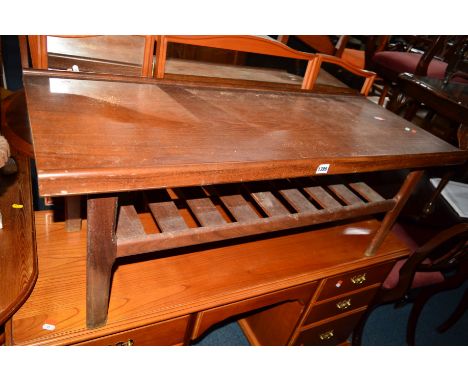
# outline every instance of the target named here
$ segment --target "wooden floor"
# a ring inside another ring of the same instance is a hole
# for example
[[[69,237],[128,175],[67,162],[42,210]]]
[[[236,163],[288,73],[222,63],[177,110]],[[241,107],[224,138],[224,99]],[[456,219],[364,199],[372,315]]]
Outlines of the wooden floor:
[[[108,321],[106,325],[98,329],[88,330],[85,325],[85,290],[86,220],[81,232],[65,233],[63,222],[54,222],[52,213],[47,211],[36,212],[36,227],[39,264],[39,278],[29,299],[13,318],[11,331],[6,343],[21,344],[72,344],[116,332],[184,315],[325,277],[354,268],[361,263],[368,265],[407,254],[407,248],[392,235],[388,237],[374,258],[364,258],[363,253],[379,223],[372,220],[363,221],[335,227],[285,235],[273,235],[267,240],[238,240],[229,245],[221,244],[167,252],[132,258],[118,265],[113,276]],[[369,235],[354,235],[345,230],[350,227],[369,230]],[[43,329],[44,324],[53,325],[53,330]],[[151,219],[149,214],[142,216],[146,228],[145,219]]]

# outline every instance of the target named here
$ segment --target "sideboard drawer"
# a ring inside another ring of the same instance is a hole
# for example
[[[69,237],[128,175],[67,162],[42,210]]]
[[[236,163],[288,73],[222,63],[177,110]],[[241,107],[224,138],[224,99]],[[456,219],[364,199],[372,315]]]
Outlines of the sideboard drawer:
[[[325,345],[337,345],[346,341],[349,336],[358,322],[365,309],[363,309],[357,312],[333,321],[302,331],[299,335],[295,342],[295,345],[308,345],[312,346]]]
[[[323,288],[317,300],[320,301],[350,292],[356,291],[362,288],[378,283],[382,283],[393,265],[391,261],[377,266],[360,269],[329,278],[327,279]]]
[[[332,300],[314,305],[303,324],[304,326],[333,316],[365,306],[366,306],[373,297],[377,291],[377,288],[372,288],[361,291],[336,298]]]
[[[289,301],[301,301],[305,307],[315,291],[318,283],[314,282],[270,293],[256,297],[207,310],[199,313],[196,320],[191,338],[196,339],[213,325],[227,318],[279,303]]]
[[[133,346],[162,346],[177,345],[184,342],[189,317],[188,315],[182,317],[145,326],[111,335],[80,343],[77,345],[96,346],[122,345]]]

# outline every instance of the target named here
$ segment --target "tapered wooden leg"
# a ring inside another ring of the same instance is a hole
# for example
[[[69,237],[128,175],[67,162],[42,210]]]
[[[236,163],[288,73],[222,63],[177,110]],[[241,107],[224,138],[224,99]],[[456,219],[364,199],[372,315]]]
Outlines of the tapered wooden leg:
[[[80,231],[82,223],[81,216],[81,196],[69,196],[65,197],[65,224],[67,232],[73,232]]]
[[[415,345],[415,335],[417,323],[420,315],[426,303],[434,294],[431,288],[422,292],[415,300],[409,316],[407,327],[406,340],[408,345],[413,346]]]
[[[464,150],[468,150],[468,125],[461,124],[458,129],[457,134],[459,148]]]
[[[405,112],[404,118],[409,121],[412,121],[416,114],[420,105],[418,102],[411,102],[408,108]]]
[[[395,197],[396,203],[392,210],[388,211],[379,229],[374,236],[370,244],[365,253],[366,256],[373,256],[383,241],[395,222],[399,214],[406,203],[414,188],[423,175],[423,171],[419,170],[417,171],[413,171],[408,175],[399,191]]]
[[[370,304],[368,308],[362,316],[360,320],[356,326],[355,327],[352,334],[352,345],[355,346],[361,346],[362,342],[362,336],[365,325],[370,315],[373,312],[374,308],[378,305],[374,305]]]
[[[387,96],[389,90],[389,86],[388,84],[384,84],[381,95],[380,95],[378,103],[380,106],[384,106],[386,96]]]
[[[440,325],[437,329],[440,333],[443,333],[453,326],[464,314],[467,311],[468,307],[468,289],[466,289],[464,295],[462,299],[452,314],[444,323]]]
[[[117,197],[89,197],[87,204],[87,304],[86,319],[88,328],[95,328],[106,324],[110,290],[110,284],[112,269],[116,256],[116,229]]]
[[[451,171],[446,172],[442,178],[441,179],[436,189],[433,193],[430,199],[425,205],[423,208],[423,216],[426,217],[430,215],[433,211],[435,203],[440,194],[445,187],[453,176],[455,172],[454,170],[449,170]]]

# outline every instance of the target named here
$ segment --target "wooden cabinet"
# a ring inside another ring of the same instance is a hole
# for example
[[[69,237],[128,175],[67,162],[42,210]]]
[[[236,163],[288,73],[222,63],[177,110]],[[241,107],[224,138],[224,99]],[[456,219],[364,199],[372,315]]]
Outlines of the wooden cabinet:
[[[316,292],[305,310],[296,310],[296,320],[285,322],[283,317],[287,308],[284,306],[253,314],[243,319],[241,325],[251,343],[259,345],[325,345],[338,344],[345,341],[351,333],[355,325],[393,265],[393,262],[386,262],[370,267],[357,268],[350,272],[341,273],[321,280]],[[272,322],[276,323],[277,328],[273,336],[269,330],[265,330]],[[283,330],[289,334],[285,336],[278,327],[286,325],[289,330]],[[297,322],[292,326],[290,322]]]
[[[323,280],[316,298],[310,305],[304,319],[297,329],[292,344],[297,345],[333,345],[342,343],[349,337],[362,314],[393,266],[394,262],[387,262],[376,266],[357,269],[350,272],[343,273]]]
[[[88,329],[85,324],[86,300],[85,286],[86,276],[86,229],[76,232],[65,232],[65,222],[53,222],[52,212],[36,212],[35,219],[38,258],[40,273],[32,294],[6,326],[6,345],[113,345],[118,344],[151,345],[188,344],[204,335],[215,324],[227,319],[238,319],[252,344],[286,345],[308,330],[343,317],[332,310],[332,304],[351,297],[351,306],[343,315],[361,312],[371,294],[393,262],[410,252],[391,232],[385,239],[375,256],[368,257],[363,254],[373,234],[378,230],[380,223],[374,220],[363,220],[341,225],[284,234],[271,234],[253,239],[240,239],[226,243],[205,245],[165,252],[161,255],[150,254],[135,261],[121,261],[114,272],[107,325],[96,329]],[[341,278],[363,273],[361,269],[369,275],[370,284],[362,283],[358,289],[324,298],[319,297],[337,276]],[[350,227],[368,230],[369,235],[342,235]],[[150,229],[150,217],[143,218],[145,229]],[[379,274],[378,280],[370,276],[375,273]],[[351,326],[345,319],[348,334]],[[323,310],[319,318],[314,315]],[[83,220],[84,229],[88,223]]]

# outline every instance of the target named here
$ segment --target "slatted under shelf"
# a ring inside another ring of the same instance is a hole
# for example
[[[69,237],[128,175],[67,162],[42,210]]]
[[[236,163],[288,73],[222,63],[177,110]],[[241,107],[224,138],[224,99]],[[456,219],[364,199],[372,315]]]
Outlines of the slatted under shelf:
[[[119,213],[117,232],[117,253],[118,257],[222,240],[346,219],[389,211],[396,204],[394,199],[384,199],[364,182],[328,184],[327,186],[314,184],[312,179],[273,181],[160,190],[156,191],[157,196],[155,201],[150,201],[148,206],[157,227],[157,233],[146,233],[133,206],[121,206]]]

